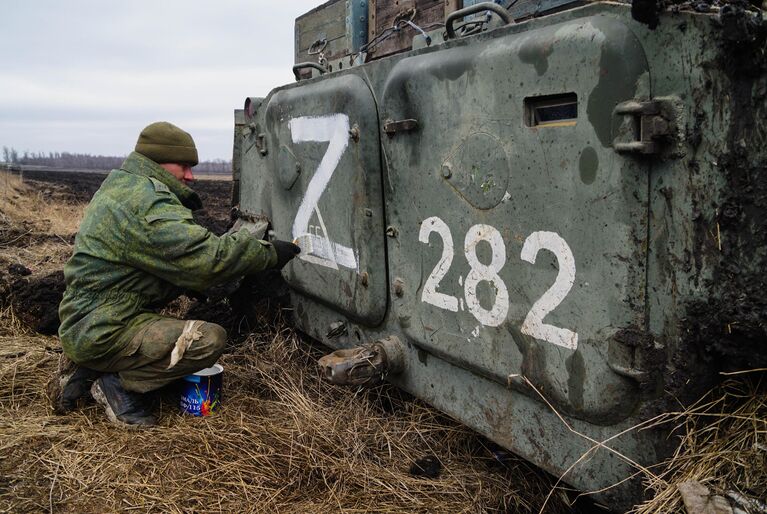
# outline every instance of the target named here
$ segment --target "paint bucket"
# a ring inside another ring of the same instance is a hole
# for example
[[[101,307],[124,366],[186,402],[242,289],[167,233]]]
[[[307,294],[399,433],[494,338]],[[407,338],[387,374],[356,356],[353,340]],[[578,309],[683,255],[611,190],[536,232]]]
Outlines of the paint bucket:
[[[182,382],[182,388],[180,402],[180,408],[183,413],[195,416],[208,416],[218,411],[221,405],[223,388],[223,366],[217,363],[212,366],[185,377]]]

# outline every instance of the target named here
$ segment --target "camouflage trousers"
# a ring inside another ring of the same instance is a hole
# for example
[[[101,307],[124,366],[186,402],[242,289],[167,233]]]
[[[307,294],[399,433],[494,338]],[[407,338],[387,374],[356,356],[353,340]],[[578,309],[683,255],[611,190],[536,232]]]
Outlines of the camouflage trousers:
[[[204,322],[198,329],[202,337],[193,341],[181,358],[174,366],[168,369],[172,352],[185,327],[186,321],[158,316],[155,320],[148,322],[133,335],[130,350],[103,358],[79,363],[84,367],[103,372],[118,373],[125,390],[144,393],[158,389],[178,379],[213,365],[223,352],[226,341],[226,332],[220,325]]]

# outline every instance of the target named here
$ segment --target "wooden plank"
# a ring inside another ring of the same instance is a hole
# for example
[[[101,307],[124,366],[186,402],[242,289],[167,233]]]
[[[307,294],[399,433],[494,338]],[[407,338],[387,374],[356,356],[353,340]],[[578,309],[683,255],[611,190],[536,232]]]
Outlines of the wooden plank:
[[[316,30],[329,30],[331,27],[338,33],[341,26],[341,31],[345,30],[345,20],[346,10],[337,8],[327,11],[325,11],[316,17],[296,22],[303,29],[311,31]]]
[[[379,28],[387,20],[391,21],[397,14],[406,12],[416,7],[415,0],[398,0],[394,2],[378,1],[376,7],[377,20],[376,27]]]
[[[329,41],[323,53],[328,60],[331,61],[344,57],[350,53],[347,37],[342,37]],[[296,56],[296,63],[301,62],[318,62],[319,56],[318,54],[308,54],[308,48],[299,51]]]
[[[308,51],[317,40],[325,39],[327,44],[323,52],[327,59],[332,60],[346,55],[349,51],[350,40],[347,34],[346,21],[346,0],[330,0],[296,19],[295,26],[295,43],[294,54],[296,63],[309,61],[318,62],[318,55],[309,55]]]
[[[423,11],[439,6],[444,10],[444,0],[415,0],[415,6],[418,12]]]
[[[336,2],[325,9],[321,11],[317,11],[313,16],[300,18],[296,20],[299,36],[299,50],[307,50],[316,40],[322,37],[328,40],[346,36],[346,3],[341,0],[336,0]]]
[[[445,17],[449,14],[462,8],[463,6],[463,0],[445,0]]]
[[[344,38],[347,36],[345,26],[340,30],[337,24],[326,24],[318,27],[309,29],[305,28],[300,28],[299,37],[299,49],[304,51],[311,47],[318,39],[324,39],[328,41],[334,40],[340,38]]]
[[[369,7],[368,16],[368,45],[374,39],[377,33],[376,31],[377,21],[377,0],[369,0],[368,3]]]
[[[426,29],[433,28],[435,24],[440,24],[444,23],[446,0],[399,0],[394,2],[374,1],[370,5],[369,34],[369,42],[392,27],[395,21],[410,10],[415,9],[415,18],[413,22],[417,25]],[[412,38],[420,33],[408,25],[401,27],[399,32],[383,40],[370,49],[368,56],[368,61],[412,49]]]
[[[296,17],[296,22],[303,20],[308,17],[312,17],[318,12],[326,9],[334,4],[345,2],[344,0],[329,0],[323,4],[310,10],[297,18]]]
[[[518,0],[520,1],[509,9],[509,12],[515,20],[522,20],[573,8],[586,3],[585,0]]]
[[[340,18],[344,18],[346,13],[346,6],[345,2],[339,0],[325,9],[317,12],[312,16],[296,19],[296,24],[309,29],[331,23],[345,25],[345,21]]]

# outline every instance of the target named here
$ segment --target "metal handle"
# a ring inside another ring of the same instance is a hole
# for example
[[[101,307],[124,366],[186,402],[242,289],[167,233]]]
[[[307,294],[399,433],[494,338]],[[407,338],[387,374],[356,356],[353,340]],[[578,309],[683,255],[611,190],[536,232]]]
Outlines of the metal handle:
[[[303,63],[299,63],[293,66],[292,68],[296,81],[300,81],[300,76],[299,71],[306,68],[310,68],[317,69],[321,74],[325,74],[328,70],[324,67],[319,64],[312,62],[305,62]]]
[[[664,142],[668,144],[668,139],[671,138],[672,132],[669,121],[663,115],[662,104],[657,101],[644,101],[630,100],[616,105],[613,111],[613,115],[632,117],[633,133],[637,139],[626,142],[615,141],[613,147],[616,152],[638,154],[660,154]]]
[[[453,25],[455,21],[469,15],[484,11],[492,11],[502,19],[507,24],[511,24],[513,20],[509,13],[501,6],[492,2],[482,2],[453,12],[449,14],[445,21],[446,35],[448,40],[456,37],[455,31]]]
[[[314,42],[310,47],[307,52],[308,55],[315,55],[320,53],[326,48],[327,44],[327,40],[323,38],[324,39],[319,39]]]

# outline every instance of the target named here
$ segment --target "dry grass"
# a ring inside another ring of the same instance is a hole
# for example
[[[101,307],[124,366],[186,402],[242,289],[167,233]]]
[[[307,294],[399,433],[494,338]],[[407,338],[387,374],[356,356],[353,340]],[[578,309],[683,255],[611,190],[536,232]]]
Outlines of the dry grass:
[[[159,427],[143,431],[126,431],[110,425],[95,405],[64,417],[51,416],[45,404],[44,385],[57,363],[56,339],[32,335],[19,328],[8,309],[0,317],[0,471],[0,505],[14,512],[44,510],[75,512],[158,510],[173,512],[204,511],[345,512],[484,512],[488,511],[535,512],[551,484],[522,461],[512,461],[501,467],[480,437],[428,407],[386,386],[373,390],[343,389],[321,382],[314,367],[317,351],[299,341],[295,334],[278,321],[267,324],[261,332],[226,353],[222,361],[226,369],[225,410],[208,419],[180,416],[173,401],[163,402]],[[414,477],[407,472],[414,459],[435,454],[445,466],[441,475],[434,479]],[[566,511],[560,497],[551,511]]]
[[[56,236],[68,236],[75,233],[79,226],[86,204],[73,204],[36,190],[24,182],[20,176],[6,172],[0,172],[0,201],[2,205],[2,216],[6,218],[6,223],[10,220],[24,220],[23,225],[36,232]]]
[[[637,507],[636,514],[655,514],[684,511],[681,495],[677,488],[681,483],[692,480],[702,483],[714,494],[725,496],[727,492],[732,491],[764,501],[767,497],[767,384],[764,370],[756,370],[750,373],[743,373],[733,376],[694,405],[682,412],[666,414],[657,423],[671,427],[681,440],[674,455],[659,466],[656,475],[649,478],[647,484],[654,496],[651,500]]]
[[[0,512],[128,512],[132,511],[305,512],[537,512],[552,485],[550,479],[519,459],[496,460],[486,440],[419,401],[387,386],[371,390],[344,389],[321,382],[315,363],[321,351],[302,341],[273,313],[259,321],[262,328],[240,344],[231,346],[221,360],[226,369],[224,411],[210,418],[190,418],[177,413],[177,395],[167,392],[159,412],[159,426],[146,431],[126,431],[109,424],[101,410],[93,404],[64,417],[51,414],[45,395],[45,385],[56,369],[60,350],[58,338],[39,335],[24,327],[11,308],[0,309]],[[7,175],[0,178],[0,188],[7,197],[0,204],[0,259],[43,269],[59,269],[71,250],[67,239],[74,229],[61,218],[79,220],[82,205],[71,208],[49,198],[43,220],[29,219],[39,200],[36,190]],[[438,478],[415,477],[408,472],[414,459],[436,455],[444,466]],[[567,512],[566,499],[557,491],[546,512]]]
[[[50,194],[46,195],[22,180],[20,176],[0,171],[0,263],[14,263],[23,264],[36,272],[48,272],[60,269],[71,254],[71,241],[78,228],[86,204],[73,204]]]

